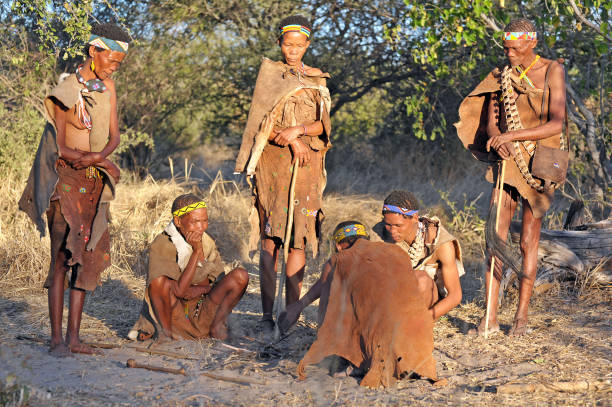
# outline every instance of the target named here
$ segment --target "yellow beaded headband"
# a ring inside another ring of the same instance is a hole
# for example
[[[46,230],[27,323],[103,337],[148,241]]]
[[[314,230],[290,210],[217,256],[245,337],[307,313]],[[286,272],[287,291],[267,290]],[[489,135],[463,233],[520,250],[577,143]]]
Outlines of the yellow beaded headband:
[[[360,236],[369,237],[369,236],[364,225],[355,223],[357,224],[352,224],[345,226],[341,228],[335,232],[332,238],[336,243],[340,243],[344,239],[348,237],[355,236]]]
[[[183,207],[173,212],[172,211],[173,216],[180,217],[194,210],[202,208],[207,208],[207,206],[205,202],[204,201],[200,201]]]

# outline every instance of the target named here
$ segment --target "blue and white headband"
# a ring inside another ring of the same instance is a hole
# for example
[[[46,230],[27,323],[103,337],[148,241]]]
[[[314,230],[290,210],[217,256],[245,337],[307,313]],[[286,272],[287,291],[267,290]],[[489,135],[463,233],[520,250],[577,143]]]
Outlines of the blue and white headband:
[[[411,216],[418,213],[418,210],[410,210],[406,208],[402,208],[397,206],[385,204],[384,206],[383,204],[383,213],[388,212],[400,214],[406,216]]]

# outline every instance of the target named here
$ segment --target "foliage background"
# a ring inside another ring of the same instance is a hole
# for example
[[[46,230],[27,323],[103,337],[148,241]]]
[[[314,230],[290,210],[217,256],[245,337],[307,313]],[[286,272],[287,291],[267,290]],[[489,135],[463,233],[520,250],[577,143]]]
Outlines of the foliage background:
[[[298,12],[312,18],[315,34],[305,61],[330,73],[335,148],[329,154],[331,185],[343,189],[344,177],[334,181],[333,172],[363,173],[374,164],[383,173],[409,178],[416,171],[435,178],[453,171],[457,177],[473,176],[468,169],[478,167],[456,140],[454,126],[460,101],[494,66],[505,62],[499,32],[511,18],[522,16],[532,19],[541,31],[539,52],[547,58],[564,58],[568,82],[568,108],[572,122],[573,144],[572,176],[561,194],[587,200],[599,216],[605,216],[609,210],[612,163],[610,159],[611,82],[610,71],[610,3],[601,0],[577,2],[573,0],[519,1],[469,0],[431,1],[375,0],[294,1],[250,0],[154,0],[150,1],[94,0],[83,1],[13,0],[0,5],[0,118],[4,124],[0,130],[0,168],[23,173],[32,159],[43,124],[41,101],[61,72],[73,70],[82,60],[82,47],[92,21],[114,21],[126,27],[134,39],[127,61],[116,76],[123,142],[115,157],[124,168],[135,170],[142,176],[167,172],[167,156],[192,154],[200,145],[222,144],[236,149],[248,112],[250,98],[261,57],[279,58],[276,25],[283,16]],[[356,193],[372,190],[372,183],[349,182]]]

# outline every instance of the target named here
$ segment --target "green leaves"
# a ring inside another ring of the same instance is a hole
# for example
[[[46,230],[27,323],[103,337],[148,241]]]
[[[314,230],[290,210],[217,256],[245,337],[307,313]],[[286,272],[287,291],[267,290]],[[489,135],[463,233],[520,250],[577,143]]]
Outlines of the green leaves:
[[[39,44],[39,51],[44,52],[51,56],[62,55],[64,60],[82,54],[82,45],[86,40],[90,30],[88,20],[92,12],[92,0],[79,0],[67,1],[60,5],[57,1],[43,0],[15,0],[12,4],[12,11],[16,17],[21,17],[37,36]],[[60,49],[63,49],[63,53],[59,53]]]

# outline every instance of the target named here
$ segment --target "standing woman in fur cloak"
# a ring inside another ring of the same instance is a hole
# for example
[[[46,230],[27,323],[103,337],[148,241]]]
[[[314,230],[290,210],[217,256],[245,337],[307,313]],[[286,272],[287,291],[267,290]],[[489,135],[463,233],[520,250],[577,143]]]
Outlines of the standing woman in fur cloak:
[[[316,256],[321,222],[323,218],[321,207],[322,194],[326,184],[325,155],[330,146],[330,97],[325,81],[330,76],[317,68],[305,65],[302,59],[309,46],[313,31],[310,22],[302,16],[291,16],[280,21],[278,43],[283,57],[283,61],[272,61],[263,57],[256,84],[240,151],[236,161],[235,171],[255,178],[253,185],[253,204],[248,218],[252,227],[248,250],[256,250],[257,240],[261,240],[260,271],[260,284],[263,313],[262,322],[265,330],[272,330],[274,326],[272,315],[274,302],[277,261],[279,248],[284,244],[289,244],[289,254],[286,263],[287,282],[286,289],[286,303],[291,304],[299,299],[305,266],[305,249],[307,244]],[[284,242],[288,216],[290,186],[292,177],[292,166],[295,161],[299,166],[295,187],[294,219],[290,242]]]

